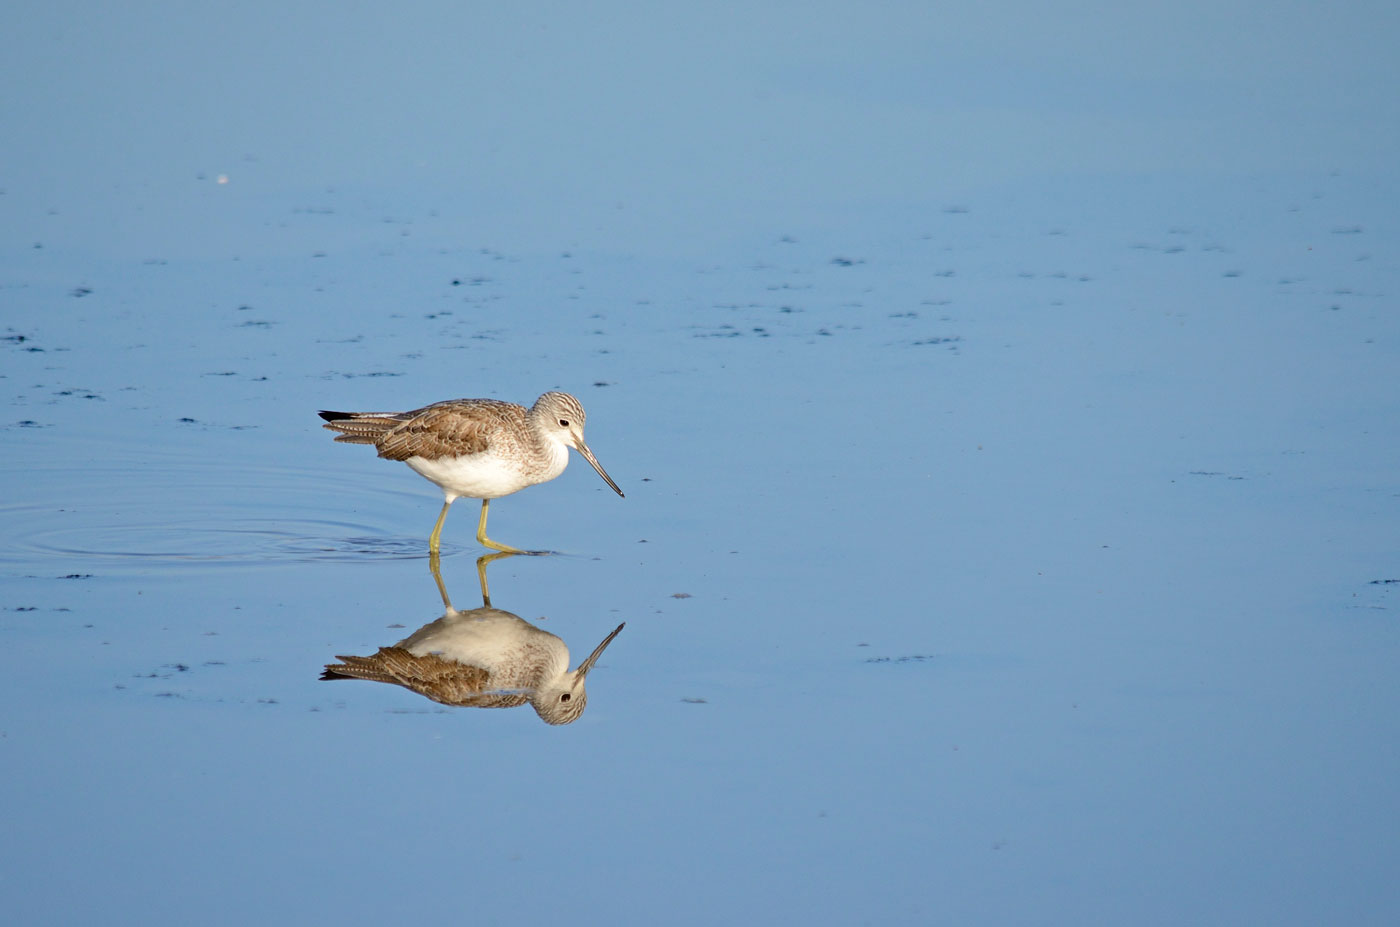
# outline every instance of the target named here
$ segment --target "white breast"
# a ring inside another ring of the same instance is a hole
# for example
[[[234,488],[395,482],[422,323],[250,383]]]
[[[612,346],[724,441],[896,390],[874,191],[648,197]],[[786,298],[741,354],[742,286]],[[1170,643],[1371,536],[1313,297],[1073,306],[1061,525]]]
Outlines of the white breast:
[[[440,487],[447,496],[492,499],[511,494],[529,486],[553,479],[563,472],[568,463],[568,452],[566,447],[550,441],[545,454],[525,460],[501,457],[488,453],[446,458],[430,459],[414,456],[404,462],[416,472]]]

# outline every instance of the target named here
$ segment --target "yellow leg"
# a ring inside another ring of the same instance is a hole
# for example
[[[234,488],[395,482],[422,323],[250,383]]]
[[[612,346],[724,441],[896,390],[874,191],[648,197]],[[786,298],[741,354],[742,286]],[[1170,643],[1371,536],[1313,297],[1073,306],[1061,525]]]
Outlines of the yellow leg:
[[[440,534],[451,504],[452,500],[449,500],[444,503],[439,516],[429,539],[429,546],[430,556],[435,556],[439,554],[440,550]]]
[[[481,512],[476,540],[483,546],[506,553],[523,554],[528,552],[493,541],[486,536],[486,529],[489,504],[489,500],[483,498]]]

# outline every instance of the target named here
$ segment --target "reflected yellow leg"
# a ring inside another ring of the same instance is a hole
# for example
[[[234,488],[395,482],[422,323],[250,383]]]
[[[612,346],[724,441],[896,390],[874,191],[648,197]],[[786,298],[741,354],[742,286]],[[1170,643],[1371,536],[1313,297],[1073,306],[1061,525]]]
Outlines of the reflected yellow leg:
[[[432,552],[429,557],[429,567],[439,591],[446,612],[450,613],[456,611],[452,605],[440,572],[440,558],[438,553]]]
[[[489,504],[489,500],[483,498],[482,507],[476,539],[483,546],[506,553],[519,554],[524,554],[529,552],[493,541],[486,536],[486,529]]]
[[[483,601],[483,606],[490,608],[491,604],[486,569],[487,565],[501,558],[516,555],[512,552],[500,551],[480,557],[476,562]]]

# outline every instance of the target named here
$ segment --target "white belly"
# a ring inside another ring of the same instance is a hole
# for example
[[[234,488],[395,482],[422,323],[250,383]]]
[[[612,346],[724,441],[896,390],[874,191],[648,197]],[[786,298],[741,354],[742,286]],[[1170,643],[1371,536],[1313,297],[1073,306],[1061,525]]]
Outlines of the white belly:
[[[568,669],[569,653],[562,640],[509,613],[484,608],[450,614],[425,626],[397,644],[415,655],[438,654],[448,659],[488,669],[495,669],[507,663],[526,661],[542,665],[547,675],[555,675]]]
[[[494,456],[490,453],[432,459],[414,456],[404,462],[416,472],[440,487],[448,498],[463,497],[482,499],[492,499],[511,494],[529,486],[550,480],[562,473],[568,463],[568,451],[565,447],[552,446],[543,458],[524,461]]]

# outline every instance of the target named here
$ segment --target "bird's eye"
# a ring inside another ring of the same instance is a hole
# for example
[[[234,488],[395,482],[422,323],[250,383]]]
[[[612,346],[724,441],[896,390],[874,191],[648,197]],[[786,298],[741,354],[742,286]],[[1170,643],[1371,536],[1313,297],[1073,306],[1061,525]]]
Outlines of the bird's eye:
[[[570,701],[571,697],[571,693],[563,693],[560,697],[561,702],[566,702]]]
[[[569,421],[565,419],[559,419],[559,425],[566,428],[569,427]]]

